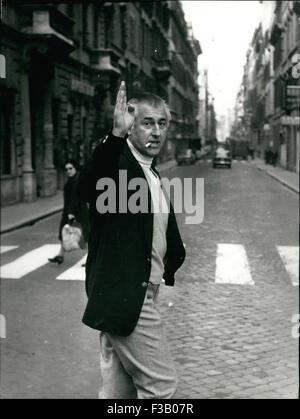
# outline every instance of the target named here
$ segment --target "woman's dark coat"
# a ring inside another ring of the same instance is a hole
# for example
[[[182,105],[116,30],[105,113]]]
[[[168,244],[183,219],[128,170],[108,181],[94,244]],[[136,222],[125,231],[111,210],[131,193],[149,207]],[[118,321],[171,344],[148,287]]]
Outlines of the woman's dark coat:
[[[85,242],[89,241],[88,240],[89,232],[89,217],[87,203],[80,198],[78,186],[79,175],[78,172],[75,176],[68,178],[68,179],[64,187],[64,203],[63,212],[59,228],[59,240],[62,240],[62,229],[65,224],[69,223],[68,214],[74,215],[76,219],[81,225]]]
[[[119,170],[126,170],[128,184],[132,178],[142,178],[146,180],[143,170],[132,154],[125,139],[119,138],[109,134],[95,149],[91,161],[80,174],[80,191],[82,198],[89,202],[91,230],[89,240],[89,250],[86,265],[86,289],[88,300],[83,318],[83,322],[91,328],[122,336],[130,336],[136,325],[140,314],[147,288],[151,271],[151,264],[153,229],[153,216],[152,212],[133,214],[129,212],[100,214],[96,207],[97,197],[102,193],[96,190],[96,184],[99,179],[104,177],[113,178],[118,188]],[[185,251],[178,229],[173,209],[171,207],[166,235],[167,243],[167,250],[165,258],[165,270],[163,276],[166,285],[174,285],[174,274],[184,261]],[[128,199],[136,191],[128,191]],[[149,204],[152,196],[148,187]]]

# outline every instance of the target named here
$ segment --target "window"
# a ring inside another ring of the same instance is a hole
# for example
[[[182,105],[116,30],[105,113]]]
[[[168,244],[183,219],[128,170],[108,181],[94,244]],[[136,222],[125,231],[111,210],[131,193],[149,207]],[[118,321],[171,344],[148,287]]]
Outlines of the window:
[[[124,49],[126,49],[127,45],[127,41],[126,22],[126,10],[125,6],[121,6],[120,14],[120,18],[121,26],[120,24],[121,32],[121,43],[122,43],[121,47]]]
[[[89,9],[89,5],[83,3],[82,6],[81,25],[82,35],[82,39],[85,46],[89,46],[89,38],[90,34],[88,30],[90,22],[88,20],[89,14],[88,16]]]
[[[60,168],[64,156],[63,155],[60,145],[60,123],[61,105],[60,100],[59,98],[56,98],[52,99],[52,104],[53,126],[53,139],[54,137],[53,146],[53,155],[54,165],[56,168]]]
[[[8,93],[5,90],[1,91],[0,89],[0,135],[1,157],[1,175],[7,175],[12,174],[12,157],[13,123],[13,95]]]
[[[131,15],[129,18],[130,42],[130,51],[134,53],[136,52],[136,44],[138,36],[137,35],[137,28],[135,25],[134,19]]]
[[[95,7],[94,12],[94,23],[93,40],[93,46],[96,50],[97,49],[99,45],[98,46],[99,38],[99,29],[98,31],[99,25],[99,15],[97,10]]]
[[[71,17],[73,18],[74,16],[74,5],[70,3],[68,3],[67,6],[67,14]]]
[[[67,122],[68,136],[68,140],[69,144],[72,144],[73,140],[73,114],[68,114],[67,117]]]

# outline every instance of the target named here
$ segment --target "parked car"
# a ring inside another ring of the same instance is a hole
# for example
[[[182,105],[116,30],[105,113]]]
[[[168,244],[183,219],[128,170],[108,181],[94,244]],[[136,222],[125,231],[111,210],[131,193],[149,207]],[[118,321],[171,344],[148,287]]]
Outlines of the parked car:
[[[192,164],[195,162],[196,158],[196,157],[192,149],[186,149],[180,151],[177,156],[177,161],[178,165],[185,164]]]
[[[225,166],[231,169],[232,159],[230,151],[222,147],[218,147],[214,153],[213,158],[212,165],[213,163],[213,168],[215,168],[218,166]]]

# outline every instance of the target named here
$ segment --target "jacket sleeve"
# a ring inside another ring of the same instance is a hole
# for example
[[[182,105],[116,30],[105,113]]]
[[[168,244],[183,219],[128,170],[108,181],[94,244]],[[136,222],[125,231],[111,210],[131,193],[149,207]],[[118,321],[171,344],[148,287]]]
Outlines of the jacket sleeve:
[[[123,138],[114,136],[111,132],[101,140],[94,150],[91,158],[79,175],[78,190],[81,199],[86,202],[90,202],[94,199],[96,192],[96,184],[99,178],[109,176],[111,175],[118,165],[119,157],[124,146],[125,145],[127,136]]]

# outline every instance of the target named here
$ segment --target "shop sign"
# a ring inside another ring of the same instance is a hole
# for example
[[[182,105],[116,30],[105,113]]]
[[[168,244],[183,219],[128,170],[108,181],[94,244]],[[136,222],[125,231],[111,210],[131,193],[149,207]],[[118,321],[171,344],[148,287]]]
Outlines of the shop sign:
[[[294,108],[299,109],[300,107],[300,86],[286,86],[286,110],[287,112],[291,112]]]
[[[72,78],[71,81],[71,90],[75,92],[83,94],[89,96],[94,96],[94,86],[92,86],[88,83],[87,82]]]
[[[282,117],[281,118],[281,123],[282,125],[286,125],[299,126],[300,124],[300,116],[293,116],[295,117],[289,116],[284,116]]]

